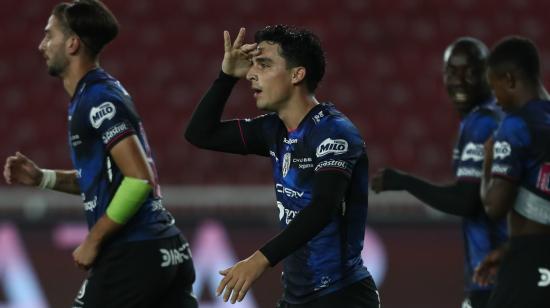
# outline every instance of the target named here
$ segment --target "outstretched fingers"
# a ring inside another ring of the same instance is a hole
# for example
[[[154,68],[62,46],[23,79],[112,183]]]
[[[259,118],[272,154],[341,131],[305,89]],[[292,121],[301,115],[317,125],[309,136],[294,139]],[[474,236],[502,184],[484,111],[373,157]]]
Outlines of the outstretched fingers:
[[[241,27],[237,36],[234,42],[232,47],[235,49],[239,49],[243,45],[246,31],[244,27]]]
[[[227,30],[225,31],[224,32],[224,50],[226,53],[231,51],[231,40],[229,32]]]

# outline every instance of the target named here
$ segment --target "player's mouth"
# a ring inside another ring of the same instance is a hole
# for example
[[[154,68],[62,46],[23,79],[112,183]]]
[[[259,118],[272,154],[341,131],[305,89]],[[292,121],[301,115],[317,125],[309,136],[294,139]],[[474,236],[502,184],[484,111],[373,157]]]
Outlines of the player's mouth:
[[[258,96],[262,93],[262,90],[261,89],[256,87],[252,87],[253,94],[254,98],[256,98],[257,100]]]
[[[459,102],[463,102],[467,101],[468,97],[468,95],[464,92],[460,91],[456,91],[453,96],[455,101]]]

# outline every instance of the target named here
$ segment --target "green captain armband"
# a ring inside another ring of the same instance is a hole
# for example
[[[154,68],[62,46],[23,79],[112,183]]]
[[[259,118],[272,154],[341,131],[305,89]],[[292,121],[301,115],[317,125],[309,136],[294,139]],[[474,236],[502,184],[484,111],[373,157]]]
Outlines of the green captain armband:
[[[107,208],[106,215],[115,222],[121,224],[125,224],[139,209],[143,202],[147,199],[148,195],[152,188],[148,183],[148,181],[130,177],[124,177],[124,178]]]

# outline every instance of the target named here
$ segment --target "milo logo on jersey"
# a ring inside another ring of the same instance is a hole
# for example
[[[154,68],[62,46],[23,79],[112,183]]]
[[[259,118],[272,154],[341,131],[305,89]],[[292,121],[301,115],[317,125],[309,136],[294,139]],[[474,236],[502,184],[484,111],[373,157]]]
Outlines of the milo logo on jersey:
[[[465,147],[462,154],[461,159],[463,161],[472,160],[478,162],[478,161],[482,161],[484,158],[484,145],[482,144],[477,144],[470,142]]]
[[[96,129],[100,127],[104,121],[108,119],[112,119],[115,115],[116,114],[116,110],[114,104],[110,102],[105,102],[100,105],[101,106],[96,107],[92,107],[91,111],[89,116],[91,125]]]
[[[344,153],[346,153],[348,149],[348,144],[346,140],[340,139],[335,139],[327,138],[317,147],[316,154],[317,157],[321,157],[326,155],[332,153],[336,155]]]

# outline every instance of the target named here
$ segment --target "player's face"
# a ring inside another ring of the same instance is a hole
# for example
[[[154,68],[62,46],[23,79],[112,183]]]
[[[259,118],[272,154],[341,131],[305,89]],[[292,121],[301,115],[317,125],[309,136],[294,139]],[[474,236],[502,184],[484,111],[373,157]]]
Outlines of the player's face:
[[[500,76],[498,75],[490,69],[488,69],[487,77],[489,82],[489,84],[492,89],[497,101],[497,104],[501,106],[504,111],[509,112],[513,110],[514,103],[513,96],[508,89],[507,84],[508,84],[507,80],[505,76]]]
[[[257,108],[267,111],[273,111],[278,112],[291,96],[292,85],[291,78],[291,70],[287,68],[286,60],[279,54],[279,45],[264,41],[257,46],[261,53],[254,57],[252,65],[247,74],[247,79],[251,81],[251,85],[256,101]]]
[[[445,63],[443,78],[448,94],[458,111],[462,113],[467,113],[471,108],[477,104],[482,91],[484,75],[483,69],[477,65],[472,57],[465,52],[457,51],[453,51]]]
[[[63,74],[69,62],[65,49],[65,45],[67,38],[63,31],[57,18],[52,15],[48,20],[48,22],[44,30],[45,34],[38,48],[46,60],[46,64],[48,69],[48,73],[53,76],[59,76]]]

